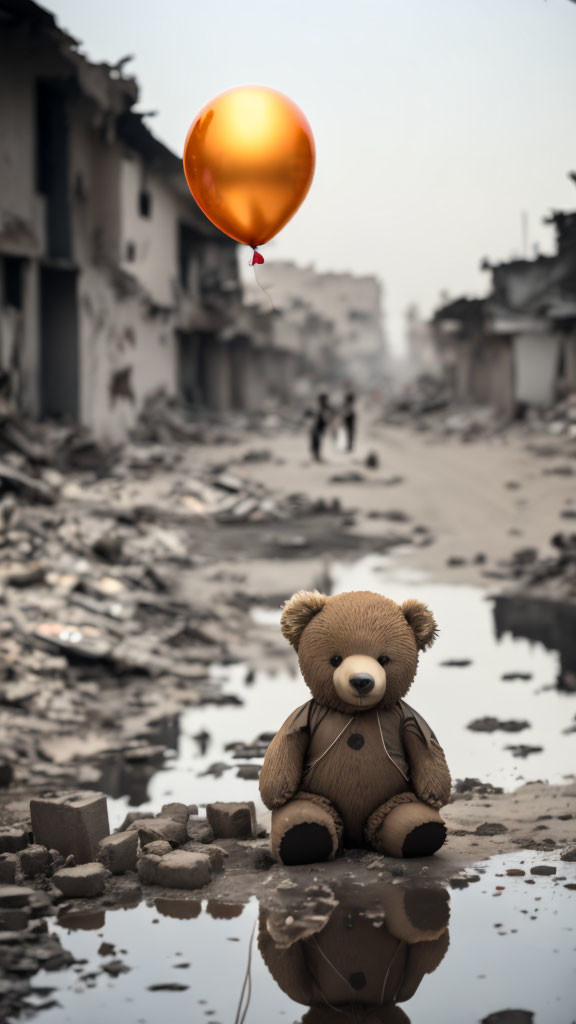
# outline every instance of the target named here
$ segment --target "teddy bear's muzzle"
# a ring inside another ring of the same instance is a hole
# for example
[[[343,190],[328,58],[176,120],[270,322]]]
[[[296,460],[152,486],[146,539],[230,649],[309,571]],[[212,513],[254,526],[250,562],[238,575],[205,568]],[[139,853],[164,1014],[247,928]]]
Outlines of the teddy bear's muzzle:
[[[366,673],[365,673],[352,676],[349,681],[351,687],[361,696],[367,695],[374,688],[375,682],[373,677]]]
[[[368,708],[379,702],[384,695],[386,688],[386,674],[384,669],[375,658],[364,655],[352,655],[345,658],[335,671],[333,675],[333,683],[338,696],[347,703],[361,707]]]

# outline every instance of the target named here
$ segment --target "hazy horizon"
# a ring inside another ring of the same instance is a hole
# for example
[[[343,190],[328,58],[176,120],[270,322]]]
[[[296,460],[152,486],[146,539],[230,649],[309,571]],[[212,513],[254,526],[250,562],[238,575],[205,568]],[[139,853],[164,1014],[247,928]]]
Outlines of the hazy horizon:
[[[317,170],[310,193],[291,223],[262,251],[266,257],[313,263],[319,269],[377,275],[384,283],[389,332],[397,349],[405,307],[414,301],[427,316],[445,289],[452,296],[484,293],[488,278],[478,270],[482,256],[498,262],[522,254],[522,214],[527,216],[530,255],[535,244],[544,252],[551,249],[552,235],[541,219],[553,208],[576,209],[576,191],[566,172],[576,168],[573,103],[576,92],[576,5],[568,0],[379,0],[360,0],[351,8],[340,0],[272,4],[266,8],[254,1],[213,0],[205,5],[167,0],[161,8],[147,0],[54,1],[45,5],[91,60],[113,63],[129,53],[137,56],[125,70],[138,78],[142,93],[137,109],[159,111],[146,124],[163,141],[180,154],[188,127],[196,112],[215,95],[231,86],[251,82],[279,88],[299,104],[310,121],[317,143]]]

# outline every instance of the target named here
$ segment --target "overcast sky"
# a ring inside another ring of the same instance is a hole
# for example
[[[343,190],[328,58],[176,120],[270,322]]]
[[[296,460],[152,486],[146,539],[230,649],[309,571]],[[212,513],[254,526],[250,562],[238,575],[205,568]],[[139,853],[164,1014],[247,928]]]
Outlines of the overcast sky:
[[[142,84],[139,109],[159,111],[147,124],[165,142],[180,154],[189,124],[200,107],[224,89],[249,82],[283,90],[301,106],[311,124],[317,143],[317,171],[310,193],[293,220],[264,250],[265,256],[313,262],[318,269],[376,274],[385,282],[389,329],[396,346],[400,339],[403,309],[414,300],[429,314],[443,288],[453,295],[482,293],[488,281],[478,268],[483,255],[499,261],[522,253],[522,210],[528,215],[530,245],[549,252],[553,236],[540,220],[552,208],[576,208],[576,189],[565,174],[576,166],[576,3],[564,0],[267,0],[53,0],[44,5],[56,14],[59,24],[79,40],[89,59],[113,62],[130,53],[137,57],[129,67]]]

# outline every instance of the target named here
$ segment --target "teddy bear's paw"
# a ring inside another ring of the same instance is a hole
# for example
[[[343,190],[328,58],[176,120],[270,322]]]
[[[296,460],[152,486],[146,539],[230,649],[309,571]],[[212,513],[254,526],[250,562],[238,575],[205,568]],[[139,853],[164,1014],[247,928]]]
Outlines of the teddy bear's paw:
[[[445,842],[447,831],[443,822],[432,821],[416,826],[406,837],[402,846],[402,856],[407,858],[429,856],[435,853]]]
[[[287,832],[281,840],[279,853],[281,861],[286,865],[295,865],[318,862],[328,859],[333,851],[333,840],[328,828],[315,822],[297,824]]]

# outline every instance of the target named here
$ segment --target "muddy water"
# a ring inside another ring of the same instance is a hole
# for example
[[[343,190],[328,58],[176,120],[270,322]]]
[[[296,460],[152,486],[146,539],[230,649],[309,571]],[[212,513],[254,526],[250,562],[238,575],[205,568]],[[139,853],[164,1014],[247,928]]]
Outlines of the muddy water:
[[[156,906],[107,911],[105,922],[78,919],[79,928],[57,927],[61,941],[85,962],[62,973],[37,975],[35,985],[58,986],[57,1005],[34,1017],[42,1024],[100,1024],[104,1020],[126,1024],[149,1024],[160,1019],[217,1024],[269,1024],[274,1021],[332,1024],[343,1021],[389,1024],[460,1024],[479,1021],[497,1011],[516,1009],[533,1013],[536,1024],[571,1024],[573,1016],[576,975],[575,894],[564,886],[575,882],[576,868],[547,855],[546,862],[558,868],[556,877],[531,876],[531,866],[542,863],[542,855],[525,852],[492,859],[467,873],[476,880],[463,889],[418,891],[416,912],[402,886],[374,887],[374,892],[337,893],[341,901],[318,932],[281,950],[274,943],[278,922],[272,914],[260,909],[260,928],[265,934],[262,957],[257,939],[259,908],[255,900],[246,906],[216,906],[199,901],[158,901]],[[102,966],[118,958],[130,969],[114,978],[101,971]],[[399,1002],[406,1016],[395,1015],[394,1000]],[[526,872],[520,877],[505,875],[510,868]],[[115,949],[98,953],[104,941]]]
[[[477,777],[508,789],[537,778],[560,784],[575,770],[576,733],[566,733],[576,714],[576,696],[558,691],[554,685],[559,669],[559,655],[539,643],[507,634],[497,637],[493,603],[487,591],[475,587],[432,583],[411,568],[408,559],[400,560],[396,551],[394,561],[371,556],[354,563],[332,565],[333,590],[366,589],[382,592],[398,601],[416,595],[434,610],[441,632],[433,648],[421,657],[420,668],[407,699],[430,723],[444,746],[454,778]],[[237,765],[247,763],[245,758],[235,761],[226,746],[237,741],[251,742],[262,732],[275,731],[290,711],[310,697],[297,672],[295,658],[293,672],[283,669],[276,674],[256,672],[253,681],[242,664],[212,667],[212,675],[224,681],[227,693],[237,695],[243,704],[192,708],[181,715],[174,754],[151,778],[122,779],[126,790],[110,804],[113,824],[119,824],[130,805],[156,810],[169,798],[202,803],[217,799],[258,801],[257,782],[237,778]],[[470,722],[487,716],[530,723],[521,732],[473,732],[466,728]],[[278,630],[279,609],[256,608],[254,615],[259,622]],[[520,759],[506,747],[522,744],[543,749]],[[214,763],[229,765],[220,775],[206,774]],[[516,673],[531,676],[528,680],[504,681],[503,676]],[[470,662],[451,666],[444,662]]]

